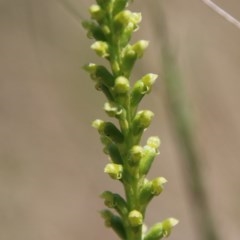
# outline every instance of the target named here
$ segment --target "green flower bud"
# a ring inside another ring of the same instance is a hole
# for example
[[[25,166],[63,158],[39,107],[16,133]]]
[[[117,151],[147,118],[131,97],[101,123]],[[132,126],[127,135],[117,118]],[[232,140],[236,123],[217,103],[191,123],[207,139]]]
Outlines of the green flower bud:
[[[110,163],[106,165],[104,169],[104,172],[108,174],[112,179],[116,180],[120,180],[122,177],[123,170],[123,166],[119,164],[111,163]]]
[[[155,196],[158,196],[163,190],[163,185],[168,182],[167,181],[164,177],[159,177],[151,181],[152,183],[151,189],[151,193]]]
[[[113,123],[109,122],[105,122],[99,119],[98,119],[94,121],[93,120],[92,126],[97,129],[100,135],[107,137],[113,141],[113,142],[118,143],[122,143],[124,141],[124,137],[120,131]]]
[[[111,117],[114,117],[119,118],[119,116],[123,113],[123,109],[119,106],[117,105],[113,102],[108,102],[104,104],[104,109],[107,114]]]
[[[154,149],[158,149],[160,145],[160,143],[161,143],[159,138],[156,136],[152,136],[148,138],[147,143],[148,146],[154,148]]]
[[[127,75],[128,76],[130,74],[135,63],[137,58],[137,55],[135,51],[134,52],[130,46],[127,46],[123,54],[123,62],[122,60],[123,64],[122,63],[123,73],[124,71]],[[128,42],[128,38],[126,41]]]
[[[121,239],[126,239],[126,234],[124,226],[122,219],[118,216],[114,215],[111,211],[107,210],[102,210],[101,213],[102,219],[103,217],[105,221],[105,225],[108,227],[111,227],[117,234]]]
[[[120,27],[124,28],[125,27],[129,24],[132,12],[128,10],[124,10],[122,11],[115,16],[114,21],[118,28]]]
[[[139,196],[139,200],[141,205],[146,207],[147,205],[153,197],[153,194],[151,193],[152,189],[151,190],[152,184],[152,182],[145,178],[143,182]]]
[[[158,76],[159,75],[155,74],[149,73],[150,74],[145,74],[147,75],[143,76],[141,80],[147,88],[148,91],[146,92],[149,93],[152,87],[152,86],[155,82]]]
[[[143,223],[143,218],[142,214],[138,211],[136,210],[134,210],[130,212],[128,216],[128,218],[129,222],[132,227],[137,227],[142,225]]]
[[[158,223],[152,226],[147,233],[144,238],[144,240],[158,240],[163,238],[169,236],[173,227],[177,224],[178,224],[178,220],[177,220],[173,218],[169,218],[160,223]]]
[[[100,134],[104,134],[103,133],[105,122],[103,120],[97,119],[92,122],[92,127],[96,128]]]
[[[118,94],[126,94],[129,90],[130,89],[129,80],[126,78],[122,76],[120,76],[116,78],[114,88],[114,92]]]
[[[84,21],[83,20],[82,25],[86,30],[87,28],[87,34],[88,38],[92,39],[93,38],[99,41],[105,41],[106,39],[105,33],[104,29],[103,29],[98,25],[94,22],[92,21]]]
[[[153,162],[153,161],[157,155],[157,153],[155,149],[151,147],[146,145],[145,147],[144,145],[143,156],[140,162],[139,169],[139,173],[143,175],[146,175],[149,171]]]
[[[101,27],[102,31],[106,36],[110,34],[111,32],[110,28],[106,25],[104,25]]]
[[[134,84],[131,94],[131,106],[133,107],[137,107],[140,102],[144,96],[147,92],[146,86],[144,84],[141,80],[139,80]]]
[[[151,74],[151,73],[144,76],[134,84],[131,94],[131,106],[136,107],[140,102],[144,96],[146,94],[150,93],[152,86],[154,83],[157,77],[157,75],[155,74]]]
[[[143,156],[143,148],[141,146],[137,145],[136,145],[132,147],[129,153],[129,164],[130,166],[134,166],[138,165],[140,161]]]
[[[154,196],[158,196],[163,190],[163,186],[167,181],[166,179],[162,177],[159,177],[155,179],[151,181],[150,181],[145,178],[143,184],[142,188],[141,189],[139,197],[140,203],[141,205],[146,206]]]
[[[114,200],[114,195],[113,193],[109,191],[106,191],[101,194],[101,198],[105,199],[104,200],[105,207],[106,206],[110,208],[114,208],[116,206]]]
[[[170,218],[168,219],[167,219],[162,222],[164,234],[164,237],[168,237],[169,236],[171,232],[173,227],[179,223],[180,222],[176,219],[174,218]]]
[[[90,63],[82,67],[88,72],[89,72],[92,79],[98,82],[100,82],[100,84],[103,84],[109,87],[113,87],[114,85],[114,78],[113,76],[104,66],[95,64],[94,63]]]
[[[154,115],[154,113],[152,111],[148,110],[142,110],[137,113],[133,121],[133,134],[136,135],[142,134],[143,130],[147,128],[150,124]]]
[[[98,55],[103,58],[107,58],[109,55],[109,47],[107,43],[103,41],[97,41],[91,45],[91,49],[95,51],[97,55]]]
[[[144,40],[141,40],[139,41],[132,46],[133,51],[135,51],[137,55],[138,58],[141,58],[142,57],[145,50],[148,46],[149,44],[149,42]]]
[[[132,27],[132,31],[138,28],[138,24],[141,22],[142,18],[141,13],[135,13],[128,10],[124,10],[117,14],[114,20],[117,28],[121,28],[123,29],[129,26],[130,24]]]
[[[104,15],[104,13],[99,5],[95,4],[91,6],[90,5],[89,11],[92,18],[93,19],[99,21],[101,21]]]
[[[114,208],[121,216],[125,216],[128,212],[126,201],[118,194],[113,193],[109,191],[104,191],[101,196],[104,200],[104,204],[108,207],[110,208]]]

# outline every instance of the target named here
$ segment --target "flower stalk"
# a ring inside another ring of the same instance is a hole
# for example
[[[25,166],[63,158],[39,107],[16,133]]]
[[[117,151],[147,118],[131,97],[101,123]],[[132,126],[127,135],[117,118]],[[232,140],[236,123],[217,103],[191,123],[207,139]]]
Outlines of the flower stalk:
[[[140,13],[131,12],[127,8],[129,4],[130,0],[96,0],[96,4],[92,5],[89,9],[91,20],[83,22],[83,26],[87,31],[87,36],[96,40],[90,47],[99,56],[107,60],[109,64],[108,68],[104,66],[93,63],[87,64],[84,68],[90,75],[95,84],[97,90],[102,91],[108,100],[104,105],[104,109],[109,117],[114,118],[118,121],[118,126],[111,122],[98,119],[93,122],[93,127],[97,129],[99,133],[101,141],[104,147],[104,153],[109,156],[110,161],[105,167],[104,172],[108,174],[111,178],[122,183],[125,191],[125,198],[117,194],[106,190],[101,196],[104,200],[104,205],[112,210],[103,210],[101,214],[105,221],[106,226],[111,227],[122,240],[156,240],[161,239],[169,235],[172,229],[178,222],[175,218],[170,218],[156,224],[147,232],[143,234],[143,227],[146,209],[151,200],[162,193],[166,179],[161,176],[150,181],[146,177],[156,156],[159,154],[160,141],[158,137],[149,137],[145,146],[141,146],[141,139],[144,132],[150,125],[154,115],[152,111],[148,110],[138,110],[139,104],[145,95],[150,93],[157,76],[156,74],[149,73],[131,85],[130,80],[132,70],[137,59],[142,57],[148,45],[148,41],[142,40],[132,44],[130,42],[133,32],[138,30],[142,17]]]

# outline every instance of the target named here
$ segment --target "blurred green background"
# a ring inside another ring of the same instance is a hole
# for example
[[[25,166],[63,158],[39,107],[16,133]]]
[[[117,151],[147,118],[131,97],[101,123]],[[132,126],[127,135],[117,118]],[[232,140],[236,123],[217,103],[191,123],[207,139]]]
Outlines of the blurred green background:
[[[104,97],[94,89],[94,85],[85,72],[80,67],[86,63],[100,61],[89,48],[91,43],[81,25],[81,18],[88,18],[88,6],[94,1],[82,0],[0,0],[0,240],[43,240],[118,239],[111,230],[104,228],[103,222],[98,213],[103,207],[102,200],[98,197],[103,190],[122,191],[120,184],[111,180],[102,172],[107,160],[103,153],[96,131],[91,127],[92,120],[99,118],[108,119],[103,112]],[[149,177],[164,176],[169,180],[164,193],[153,201],[148,210],[147,221],[149,225],[170,216],[177,217],[181,221],[174,231],[171,240],[206,240],[201,238],[194,223],[195,207],[191,199],[185,176],[187,172],[174,130],[162,71],[161,46],[161,35],[157,25],[162,18],[158,10],[161,3],[171,43],[185,89],[185,94],[191,114],[195,141],[200,160],[200,166],[204,180],[204,185],[220,239],[237,240],[240,234],[240,186],[239,182],[240,120],[239,104],[240,100],[240,67],[240,31],[213,12],[199,0],[147,0],[135,0],[132,9],[143,12],[143,20],[141,27],[133,39],[150,39],[150,45],[143,59],[137,64],[133,78],[135,80],[145,73],[152,72],[160,75],[152,94],[146,97],[142,106],[155,112],[155,120],[144,136],[158,135],[162,138],[161,153],[155,162]],[[219,4],[235,16],[240,18],[240,6],[237,0],[218,0]]]

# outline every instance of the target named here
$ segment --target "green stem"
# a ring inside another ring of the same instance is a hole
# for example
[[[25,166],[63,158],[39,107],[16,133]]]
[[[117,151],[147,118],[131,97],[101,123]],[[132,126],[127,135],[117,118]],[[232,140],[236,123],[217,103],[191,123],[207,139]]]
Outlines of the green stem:
[[[139,202],[138,198],[139,192],[138,184],[139,182],[139,178],[137,174],[132,174],[130,168],[127,163],[127,161],[125,161],[125,169],[127,172],[128,178],[127,176],[127,181],[124,185],[125,193],[127,201],[127,203],[129,211],[136,210],[140,211],[139,206]],[[130,101],[128,101],[127,110],[126,108],[128,125],[129,126],[126,137],[127,141],[126,142],[126,147],[125,152],[127,153],[133,146],[134,145],[133,140],[133,135],[131,130],[132,128],[132,120],[133,118],[132,113],[132,109],[130,105]],[[126,240],[142,240],[142,226],[139,226],[135,228],[128,226],[126,230],[128,239]],[[129,95],[128,98],[129,100]]]

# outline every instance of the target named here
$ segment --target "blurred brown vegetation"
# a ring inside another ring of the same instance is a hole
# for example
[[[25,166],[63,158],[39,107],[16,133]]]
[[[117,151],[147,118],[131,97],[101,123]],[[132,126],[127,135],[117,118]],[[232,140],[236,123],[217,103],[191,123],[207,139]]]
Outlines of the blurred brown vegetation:
[[[100,61],[89,49],[90,42],[80,24],[82,18],[88,18],[87,9],[92,1],[76,0],[44,0],[40,1],[28,0],[0,0],[0,240],[42,240],[117,239],[110,230],[105,229],[98,213],[103,207],[103,202],[98,197],[101,192],[107,189],[122,191],[118,183],[109,179],[102,170],[107,161],[102,152],[97,133],[90,126],[91,121],[97,118],[107,119],[102,109],[105,98],[96,92],[91,81],[80,67],[87,62]],[[235,240],[239,239],[240,211],[239,159],[240,145],[240,113],[239,109],[240,93],[239,69],[240,57],[240,31],[210,10],[198,0],[171,0],[162,2],[170,34],[170,40],[180,68],[188,102],[191,110],[195,137],[200,156],[204,182],[218,231],[222,239]],[[185,171],[172,127],[161,69],[160,50],[161,39],[153,23],[159,21],[157,14],[153,14],[159,5],[158,1],[151,0],[147,1],[136,0],[132,7],[136,11],[143,11],[143,21],[140,30],[134,38],[150,39],[150,46],[144,58],[138,63],[133,80],[148,72],[158,73],[161,77],[156,84],[152,94],[145,98],[143,107],[151,108],[156,116],[146,135],[160,135],[162,141],[161,154],[155,163],[150,175],[155,176],[162,175],[169,181],[163,194],[154,200],[147,215],[149,225],[171,215],[181,220],[171,237],[172,240],[200,240],[193,222],[193,213],[194,209],[189,200],[189,192],[184,181]],[[219,4],[236,16],[240,16],[239,2],[235,0],[223,1],[218,0]]]

